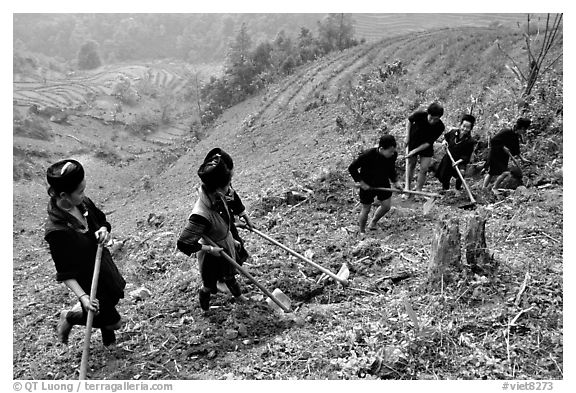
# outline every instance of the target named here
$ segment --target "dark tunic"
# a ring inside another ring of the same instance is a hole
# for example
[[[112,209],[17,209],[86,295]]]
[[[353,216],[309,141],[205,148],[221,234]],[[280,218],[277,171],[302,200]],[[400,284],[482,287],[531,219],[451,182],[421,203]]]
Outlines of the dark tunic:
[[[205,287],[210,289],[213,293],[217,292],[216,281],[225,281],[233,278],[236,272],[233,266],[222,257],[213,255],[201,249],[202,244],[208,244],[203,237],[207,236],[222,248],[225,252],[239,263],[243,262],[239,252],[234,243],[234,233],[233,214],[244,212],[244,207],[237,193],[229,200],[217,197],[213,198],[205,191],[204,187],[200,187],[199,196],[189,217],[185,227],[182,231],[177,242],[177,247],[180,251],[189,256],[193,253],[197,253],[201,277]]]
[[[64,281],[74,278],[86,293],[90,294],[96,254],[98,243],[94,232],[105,226],[110,232],[111,226],[103,212],[95,206],[89,198],[85,197],[79,208],[86,218],[88,223],[88,229],[71,214],[58,207],[53,197],[48,204],[48,218],[45,228],[45,240],[48,242],[52,258],[55,264],[57,281]],[[94,318],[94,327],[114,324],[120,319],[115,307],[119,300],[124,297],[124,290],[126,283],[113,261],[108,249],[104,246],[102,254],[96,297],[100,304],[100,313]]]
[[[225,197],[226,202],[229,209],[233,216],[239,216],[245,211],[245,207],[236,191],[230,185],[230,191]],[[244,240],[240,236],[237,228],[234,222],[233,218],[230,228],[233,238],[239,242],[240,242],[240,246],[236,248],[237,253],[236,260],[241,265],[249,258],[249,254],[244,245]]]
[[[448,144],[449,151],[452,155],[454,161],[463,160],[459,167],[464,168],[470,161],[476,142],[469,133],[463,138],[461,138],[461,131],[458,129],[453,129],[445,134],[445,139]],[[436,176],[440,181],[445,189],[449,189],[449,184],[452,177],[459,179],[456,169],[452,166],[452,163],[448,154],[445,154],[440,163],[436,172]]]
[[[411,124],[409,130],[409,136],[408,147],[410,151],[425,143],[430,143],[429,147],[417,154],[423,157],[433,157],[433,143],[441,136],[445,129],[445,126],[440,119],[436,124],[430,124],[428,121],[428,115],[426,111],[418,111],[407,117]]]
[[[361,153],[350,165],[348,169],[350,174],[355,182],[363,181],[371,187],[377,187],[390,188],[390,182],[397,182],[397,173],[395,164],[398,154],[394,153],[393,157],[387,158],[379,153],[377,148],[371,148]],[[367,204],[372,203],[375,195],[380,200],[385,200],[391,197],[391,193],[387,191],[373,191],[360,189],[360,201]]]
[[[390,187],[390,181],[395,182],[397,181],[397,174],[395,164],[397,157],[397,153],[394,153],[393,157],[387,158],[379,153],[377,148],[371,148],[361,153],[350,165],[348,169],[355,182],[363,181],[372,187]]]
[[[516,132],[511,129],[504,129],[495,135],[490,141],[490,149],[488,159],[486,163],[486,167],[489,168],[489,174],[493,176],[499,175],[508,169],[509,156],[503,148],[504,146],[508,148],[513,156],[516,156],[520,154],[520,137]]]

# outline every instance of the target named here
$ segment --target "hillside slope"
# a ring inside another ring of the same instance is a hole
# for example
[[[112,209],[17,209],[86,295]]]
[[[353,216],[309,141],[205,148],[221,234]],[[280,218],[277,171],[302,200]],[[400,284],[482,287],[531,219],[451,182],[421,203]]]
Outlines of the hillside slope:
[[[161,176],[154,180],[154,190],[141,197],[146,200],[165,200],[167,208],[173,214],[187,209],[188,190],[174,189],[173,184],[197,184],[195,169],[206,151],[213,146],[220,146],[230,152],[238,163],[235,183],[246,194],[249,199],[256,189],[260,193],[268,189],[280,194],[290,188],[290,180],[299,180],[291,172],[311,174],[335,168],[342,162],[346,164],[362,149],[374,143],[379,132],[380,124],[341,130],[336,125],[336,117],[340,115],[347,118],[348,111],[341,97],[350,85],[355,85],[362,74],[374,74],[377,68],[401,59],[407,73],[394,80],[396,95],[387,97],[389,106],[380,109],[383,122],[389,131],[403,141],[406,116],[414,110],[424,107],[433,100],[440,100],[445,106],[444,122],[449,126],[456,126],[459,118],[472,104],[469,96],[474,96],[476,103],[475,111],[479,113],[475,133],[484,141],[500,127],[513,121],[512,102],[506,100],[504,91],[511,82],[512,74],[505,70],[506,58],[493,45],[497,40],[514,56],[521,52],[522,37],[492,29],[464,28],[452,30],[448,29],[398,37],[337,53],[299,70],[296,74],[269,88],[265,94],[253,98],[228,111],[216,124],[209,137],[203,140]]]
[[[533,166],[527,176],[531,186],[499,197],[479,190],[480,176],[474,174],[469,180],[482,210],[487,216],[487,245],[500,266],[496,277],[464,275],[437,291],[425,286],[433,234],[442,220],[458,219],[463,233],[473,212],[456,208],[468,200],[464,193],[449,193],[426,215],[422,213],[422,201],[393,197],[393,208],[378,230],[364,238],[356,236],[357,200],[346,167],[359,151],[373,145],[384,127],[397,137],[402,150],[405,116],[436,98],[446,107],[446,125],[454,126],[474,95],[479,120],[475,130],[482,140],[515,116],[504,94],[512,76],[505,69],[506,57],[493,47],[496,40],[514,56],[522,53],[522,36],[484,27],[439,30],[401,36],[353,48],[310,64],[265,92],[226,111],[207,135],[163,145],[120,133],[119,129],[88,119],[71,117],[71,126],[55,125],[51,150],[43,150],[48,142],[18,136],[14,145],[37,166],[51,162],[65,152],[87,164],[89,196],[103,206],[114,229],[114,258],[130,284],[119,310],[128,323],[118,334],[119,344],[114,350],[103,350],[97,331],[93,336],[90,376],[95,379],[358,379],[559,379],[563,378],[562,171],[543,185],[536,186],[536,177],[562,169],[562,118],[555,120],[561,132],[530,135],[528,156],[542,154],[544,140],[551,142],[544,161]],[[277,315],[267,308],[259,289],[241,277],[249,302],[236,304],[225,294],[215,296],[212,309],[204,315],[197,305],[198,274],[196,261],[175,251],[174,243],[194,201],[198,182],[196,171],[206,152],[217,145],[233,155],[235,166],[234,184],[257,225],[268,234],[336,272],[344,262],[350,267],[351,288],[342,288],[307,265],[250,233],[244,233],[252,258],[245,266],[267,289],[280,288],[292,299],[295,314]],[[41,173],[33,172],[29,180],[14,181],[14,343],[14,379],[75,379],[81,353],[82,330],[75,327],[67,347],[55,343],[54,327],[58,310],[72,303],[67,290],[53,281],[53,267],[41,235],[46,197]],[[400,61],[405,72],[388,79],[386,102],[364,125],[356,124],[344,99],[360,81],[378,75],[377,67]],[[92,141],[117,133],[118,155],[111,164],[65,135],[71,129],[78,129],[77,137]],[[291,189],[308,196],[298,205],[288,205],[284,195]],[[143,301],[127,294],[142,285],[153,294]],[[426,188],[436,192],[440,186],[431,178]],[[336,126],[337,115],[345,119],[345,128]],[[525,279],[528,285],[525,293],[518,293]]]

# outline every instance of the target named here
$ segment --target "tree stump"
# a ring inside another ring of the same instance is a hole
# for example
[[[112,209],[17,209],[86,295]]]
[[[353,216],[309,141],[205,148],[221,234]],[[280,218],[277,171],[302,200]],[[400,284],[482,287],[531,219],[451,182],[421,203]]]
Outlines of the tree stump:
[[[436,288],[447,284],[452,281],[455,273],[459,273],[462,269],[461,262],[461,250],[459,224],[459,220],[455,217],[449,218],[445,215],[441,220],[436,232],[435,237],[432,244],[431,255],[428,266],[428,284]]]
[[[465,237],[465,250],[466,260],[470,268],[473,273],[488,276],[493,275],[497,269],[497,262],[490,253],[487,247],[485,236],[485,231],[486,217],[484,213],[476,212],[470,219],[467,231]]]

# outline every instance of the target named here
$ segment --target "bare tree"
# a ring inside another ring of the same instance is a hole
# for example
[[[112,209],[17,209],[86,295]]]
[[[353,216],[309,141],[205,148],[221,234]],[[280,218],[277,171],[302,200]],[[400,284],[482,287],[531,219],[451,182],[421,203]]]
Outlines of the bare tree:
[[[562,56],[562,52],[552,59],[550,59],[550,51],[556,46],[562,43],[562,23],[563,13],[553,15],[547,13],[546,24],[544,28],[543,38],[539,28],[534,38],[531,37],[530,30],[531,15],[527,14],[527,20],[526,31],[523,32],[526,43],[527,53],[527,64],[523,67],[519,65],[517,61],[505,52],[498,43],[498,47],[512,62],[513,66],[509,67],[523,87],[522,92],[522,98],[529,96],[539,77],[550,69]]]

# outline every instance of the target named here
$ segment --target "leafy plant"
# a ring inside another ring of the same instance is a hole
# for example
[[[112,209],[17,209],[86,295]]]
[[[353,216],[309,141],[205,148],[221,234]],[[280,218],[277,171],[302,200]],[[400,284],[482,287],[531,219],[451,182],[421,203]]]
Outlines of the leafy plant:
[[[100,57],[98,53],[98,48],[99,46],[97,42],[93,40],[89,40],[81,46],[78,55],[77,64],[78,62],[78,68],[82,70],[91,70],[100,67],[102,63]]]

